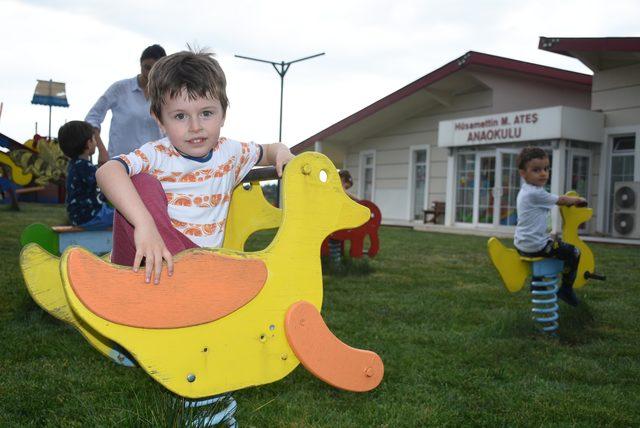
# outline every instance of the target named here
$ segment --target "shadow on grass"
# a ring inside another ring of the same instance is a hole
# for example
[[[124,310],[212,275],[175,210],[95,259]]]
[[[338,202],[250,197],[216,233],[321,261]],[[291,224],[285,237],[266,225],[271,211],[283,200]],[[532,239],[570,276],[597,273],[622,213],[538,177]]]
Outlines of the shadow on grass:
[[[557,340],[561,345],[568,346],[584,345],[599,338],[597,331],[597,321],[588,302],[582,301],[578,307],[569,307],[560,301],[559,320],[559,328],[555,334],[544,333],[533,319],[530,306],[519,310],[506,310],[494,315],[494,322],[483,329],[482,336],[504,339],[520,338]]]
[[[342,257],[341,261],[338,263],[332,261],[327,257],[322,257],[322,271],[324,275],[329,275],[338,277],[353,276],[365,276],[369,275],[375,271],[368,258],[355,259],[348,257]]]

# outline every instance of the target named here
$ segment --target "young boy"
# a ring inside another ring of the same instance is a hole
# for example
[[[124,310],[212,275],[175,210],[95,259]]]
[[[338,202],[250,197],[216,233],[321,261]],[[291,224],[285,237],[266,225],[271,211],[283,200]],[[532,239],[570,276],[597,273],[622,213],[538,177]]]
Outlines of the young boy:
[[[346,191],[349,189],[353,186],[353,180],[351,175],[349,171],[347,170],[339,170],[339,175],[343,189]]]
[[[184,51],[162,58],[154,65],[149,76],[148,88],[151,106],[151,113],[166,136],[161,140],[150,142],[133,152],[108,161],[98,171],[97,178],[102,190],[117,209],[114,222],[113,263],[132,266],[137,272],[144,258],[146,281],[159,282],[163,260],[167,261],[168,275],[173,273],[173,255],[188,248],[199,247],[219,247],[222,243],[231,194],[234,188],[254,165],[274,165],[280,176],[283,167],[293,156],[287,147],[280,143],[261,145],[253,143],[243,143],[220,137],[220,131],[224,123],[228,104],[225,75],[211,53]]]
[[[67,171],[66,184],[66,205],[69,218],[73,225],[95,230],[109,228],[113,225],[114,209],[103,202],[101,193],[97,190],[96,175],[96,168],[91,162],[90,157],[95,153],[97,145],[100,151],[106,153],[106,150],[102,144],[97,144],[94,135],[92,126],[86,122],[80,121],[70,121],[60,128],[58,134],[58,142],[63,153],[70,158]]]
[[[562,278],[562,284],[558,292],[558,297],[574,307],[579,303],[573,288],[580,257],[579,249],[560,240],[553,241],[547,231],[547,220],[550,214],[550,209],[555,205],[571,206],[575,205],[582,206],[586,205],[586,200],[579,197],[560,196],[548,193],[544,188],[549,176],[549,157],[543,149],[536,147],[525,147],[516,159],[521,177],[525,180],[517,196],[517,207],[518,219],[514,239],[514,244],[520,254],[525,256],[555,258],[564,261],[565,267]]]

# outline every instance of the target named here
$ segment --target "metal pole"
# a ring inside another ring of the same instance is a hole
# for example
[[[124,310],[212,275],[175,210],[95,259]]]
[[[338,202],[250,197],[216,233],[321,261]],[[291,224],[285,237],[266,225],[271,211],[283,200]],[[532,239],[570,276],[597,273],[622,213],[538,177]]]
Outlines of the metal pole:
[[[282,128],[283,106],[283,93],[284,77],[284,73],[280,75],[281,79],[281,83],[280,104],[280,109],[279,128],[279,142],[282,142]],[[284,62],[281,62],[282,71],[284,68]]]
[[[51,123],[52,107],[50,103],[49,106],[49,125],[48,140],[51,140]],[[52,79],[50,79],[49,84],[49,101],[51,104],[52,90]]]
[[[319,56],[326,54],[324,53],[325,52],[313,55],[288,62],[283,61],[279,62],[254,58],[240,55],[235,55],[235,57],[249,60],[271,64],[279,75],[281,79],[280,109],[279,126],[279,141],[282,142],[282,128],[283,106],[283,92],[284,78],[291,64],[299,62],[313,58]]]

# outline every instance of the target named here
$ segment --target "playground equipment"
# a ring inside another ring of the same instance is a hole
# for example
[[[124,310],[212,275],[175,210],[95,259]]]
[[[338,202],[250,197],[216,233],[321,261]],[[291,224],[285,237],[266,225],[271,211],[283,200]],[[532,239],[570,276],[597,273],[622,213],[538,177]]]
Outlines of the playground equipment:
[[[371,213],[369,220],[364,224],[356,228],[341,230],[333,233],[323,243],[321,249],[321,253],[324,257],[328,255],[335,259],[336,252],[339,257],[344,254],[345,241],[350,241],[350,249],[349,253],[351,258],[359,258],[364,256],[364,244],[365,238],[369,237],[370,245],[366,253],[369,258],[375,257],[379,250],[379,241],[378,232],[382,218],[380,209],[372,202],[368,200],[356,200],[356,202],[368,208]],[[332,251],[332,246],[337,247]]]
[[[38,192],[41,196],[45,189],[44,185],[50,183],[60,183],[65,175],[67,162],[55,140],[49,141],[37,135],[23,145],[7,136],[0,133],[0,146],[6,148],[8,152],[0,152],[0,190],[7,193],[14,209],[19,209],[18,200],[18,195],[26,193]]]
[[[488,240],[488,250],[490,258],[508,291],[514,293],[522,289],[528,276],[532,275],[531,286],[534,321],[540,325],[543,331],[552,332],[557,331],[559,315],[558,311],[557,296],[559,277],[563,268],[563,262],[555,259],[547,259],[540,257],[523,257],[514,249],[506,248],[497,238],[493,237]],[[605,280],[604,276],[595,273],[595,259],[593,253],[586,243],[579,238],[578,231],[579,225],[589,220],[593,216],[592,208],[572,206],[561,206],[560,211],[563,219],[562,236],[564,241],[576,247],[581,253],[576,279],[574,283],[574,288],[579,288],[585,285],[589,279]],[[567,192],[566,196],[579,196],[575,191]]]
[[[79,248],[67,249],[59,262],[64,284],[65,309],[69,311],[85,337],[102,338],[107,345],[100,351],[107,356],[117,342],[132,355],[149,374],[171,391],[188,398],[201,398],[249,386],[272,382],[285,376],[300,362],[318,377],[339,388],[356,391],[366,391],[378,385],[383,375],[383,363],[376,354],[347,347],[328,331],[319,314],[322,297],[322,277],[317,249],[324,237],[334,230],[358,226],[369,218],[368,210],[352,201],[343,192],[334,166],[323,155],[306,153],[293,160],[285,170],[282,224],[272,244],[261,252],[249,253],[223,249],[215,250],[193,249],[175,257],[175,275],[171,278],[165,276],[159,286],[140,286],[144,278],[128,269],[112,265]],[[58,260],[31,243],[23,249],[21,263],[26,280],[43,260],[36,260],[44,255],[44,262],[54,263]]]
[[[58,319],[75,327],[95,349],[118,364],[133,367],[135,363],[130,355],[115,343],[106,338],[81,321],[69,307],[64,292],[59,270],[59,253],[66,248],[68,242],[76,238],[65,238],[55,230],[71,226],[57,226],[51,227],[37,223],[28,226],[21,235],[22,251],[20,255],[20,264],[27,289],[34,300],[42,309]],[[251,234],[257,231],[276,227],[280,224],[281,216],[280,210],[274,207],[266,201],[257,180],[276,178],[275,168],[262,168],[250,172],[244,179],[245,183],[236,187],[232,196],[223,247],[242,251],[246,240]],[[111,231],[94,231],[94,239],[98,239],[99,249],[104,250],[108,244],[111,250]],[[94,247],[87,249],[100,253]],[[88,248],[79,242],[74,244]]]
[[[111,229],[96,230],[89,230],[76,226],[48,226],[41,223],[35,223],[28,226],[23,230],[20,240],[23,247],[30,243],[36,243],[53,255],[60,255],[66,248],[74,245],[81,246],[96,254],[102,254],[110,252],[112,248],[112,233]]]

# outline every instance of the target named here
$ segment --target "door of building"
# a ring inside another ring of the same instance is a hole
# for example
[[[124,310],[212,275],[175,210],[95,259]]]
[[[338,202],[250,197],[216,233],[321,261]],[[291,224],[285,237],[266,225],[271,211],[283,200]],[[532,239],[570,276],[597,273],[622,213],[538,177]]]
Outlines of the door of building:
[[[498,173],[496,178],[495,205],[495,226],[515,226],[517,223],[517,195],[521,186],[521,179],[516,162],[516,159],[519,152],[517,149],[499,149],[497,157],[497,169]]]
[[[476,185],[474,191],[475,196],[474,207],[474,223],[481,225],[493,225],[495,217],[494,191],[496,179],[496,156],[494,151],[489,153],[479,153],[476,165]]]

